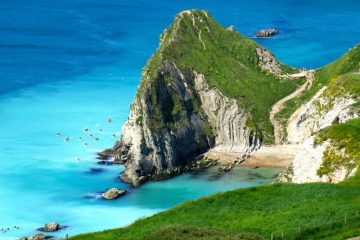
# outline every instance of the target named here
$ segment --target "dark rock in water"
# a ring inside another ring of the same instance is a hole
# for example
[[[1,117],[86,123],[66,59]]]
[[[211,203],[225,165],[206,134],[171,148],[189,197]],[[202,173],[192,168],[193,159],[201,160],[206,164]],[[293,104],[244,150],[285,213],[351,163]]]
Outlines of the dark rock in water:
[[[96,154],[99,156],[95,157],[100,160],[109,160],[110,158],[110,156],[105,154],[106,153],[101,152]]]
[[[101,160],[97,162],[97,164],[102,165],[112,165],[115,163],[112,161]]]
[[[103,172],[106,170],[103,168],[91,168],[86,172],[89,174],[98,174]]]
[[[105,150],[96,154],[99,156],[97,158],[101,160],[108,160],[113,157],[116,159],[118,156],[118,154],[117,149],[107,149]]]
[[[44,231],[48,232],[52,232],[57,231],[61,229],[61,225],[55,222],[52,222],[45,224],[44,229]]]
[[[115,188],[112,188],[108,190],[102,194],[102,196],[104,199],[111,200],[115,199],[125,194],[126,192],[126,190],[119,189]]]
[[[275,35],[276,35],[280,32],[277,29],[273,28],[269,29],[262,29],[256,32],[255,36],[258,37],[265,38]]]
[[[34,235],[35,236],[21,238],[18,240],[40,240],[51,239],[51,237],[48,237],[46,236],[42,233],[38,233]]]

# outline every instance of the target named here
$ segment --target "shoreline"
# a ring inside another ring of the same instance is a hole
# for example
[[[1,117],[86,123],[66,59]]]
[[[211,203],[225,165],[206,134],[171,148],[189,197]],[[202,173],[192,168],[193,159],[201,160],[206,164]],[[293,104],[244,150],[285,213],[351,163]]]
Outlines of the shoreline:
[[[285,168],[289,167],[296,154],[299,152],[299,145],[278,145],[276,146],[264,146],[262,147],[248,158],[237,165],[245,167],[257,167],[280,168]],[[231,165],[234,161],[238,161],[244,153],[236,152],[228,152],[212,151],[210,150],[204,154],[205,157],[212,160],[216,160],[219,164],[224,166]]]

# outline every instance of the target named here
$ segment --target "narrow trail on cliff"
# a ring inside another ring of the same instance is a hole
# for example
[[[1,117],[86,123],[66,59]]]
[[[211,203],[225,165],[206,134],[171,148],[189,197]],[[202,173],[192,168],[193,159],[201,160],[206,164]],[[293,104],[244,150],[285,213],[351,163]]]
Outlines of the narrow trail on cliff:
[[[304,77],[306,78],[306,82],[295,91],[289,95],[283,98],[277,102],[273,105],[270,114],[270,121],[273,125],[274,129],[275,145],[277,145],[281,144],[281,125],[280,123],[275,117],[278,112],[280,112],[286,102],[294,98],[299,96],[302,92],[312,85],[312,84],[314,80],[314,70],[309,70],[307,71],[303,71],[299,73],[294,74],[287,76],[290,78],[295,78]]]

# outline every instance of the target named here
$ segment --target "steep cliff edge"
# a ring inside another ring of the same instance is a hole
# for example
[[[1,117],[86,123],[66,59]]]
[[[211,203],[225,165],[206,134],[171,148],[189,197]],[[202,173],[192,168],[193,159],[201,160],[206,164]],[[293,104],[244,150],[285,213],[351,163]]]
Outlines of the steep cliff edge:
[[[273,142],[272,126],[269,120],[269,110],[272,104],[297,88],[301,81],[289,81],[281,76],[297,70],[279,63],[271,53],[250,39],[243,36],[237,32],[227,30],[219,24],[205,11],[192,10],[179,13],[170,27],[163,32],[160,39],[160,46],[144,68],[141,81],[127,120],[121,130],[122,136],[112,149],[104,150],[103,155],[115,157],[115,162],[125,164],[126,170],[122,176],[123,180],[137,186],[147,180],[165,178],[181,172],[183,167],[196,156],[212,148],[222,151],[236,151],[248,153],[258,148],[262,142],[269,143]]]
[[[302,105],[292,114],[287,123],[287,142],[291,144],[301,144],[301,149],[299,154],[295,158],[290,167],[279,177],[279,181],[290,181],[299,183],[308,182],[339,182],[354,174],[357,170],[360,163],[358,152],[360,152],[359,139],[356,135],[358,133],[360,110],[359,111],[360,95],[360,46],[359,44],[338,60],[316,71],[316,79],[314,89],[310,89],[307,95],[314,94],[310,99]]]

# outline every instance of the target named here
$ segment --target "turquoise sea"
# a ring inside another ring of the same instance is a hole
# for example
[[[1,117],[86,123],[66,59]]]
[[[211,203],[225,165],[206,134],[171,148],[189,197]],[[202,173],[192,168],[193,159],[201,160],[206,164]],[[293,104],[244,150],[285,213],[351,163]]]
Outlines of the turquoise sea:
[[[122,166],[105,166],[97,164],[96,152],[111,146],[119,135],[120,128],[127,116],[130,104],[140,80],[141,69],[158,45],[159,35],[172,21],[176,12],[192,8],[207,9],[224,26],[234,25],[237,30],[250,38],[258,28],[275,27],[280,30],[280,35],[270,39],[255,39],[272,51],[282,62],[298,67],[317,68],[339,57],[360,40],[360,2],[356,0],[300,0],[190,1],[160,1],[86,0],[82,1],[68,0],[53,1],[39,0],[2,0],[0,4],[0,170],[0,228],[11,228],[5,233],[0,232],[0,239],[11,239],[32,234],[46,222],[56,221],[69,227],[54,235],[61,236],[127,225],[137,219],[169,208],[185,201],[221,191],[262,184],[271,181],[280,169],[261,169],[239,168],[216,180],[211,177],[215,169],[196,174],[187,174],[165,181],[148,183],[136,190],[118,180],[118,176],[123,170]],[[105,201],[98,198],[101,191],[112,187],[127,188],[130,194],[115,201]],[[86,127],[99,141],[94,140],[83,131]],[[105,122],[108,117],[113,119],[112,123]],[[61,137],[56,136],[56,132],[61,132]],[[12,228],[19,225],[19,230]]]

